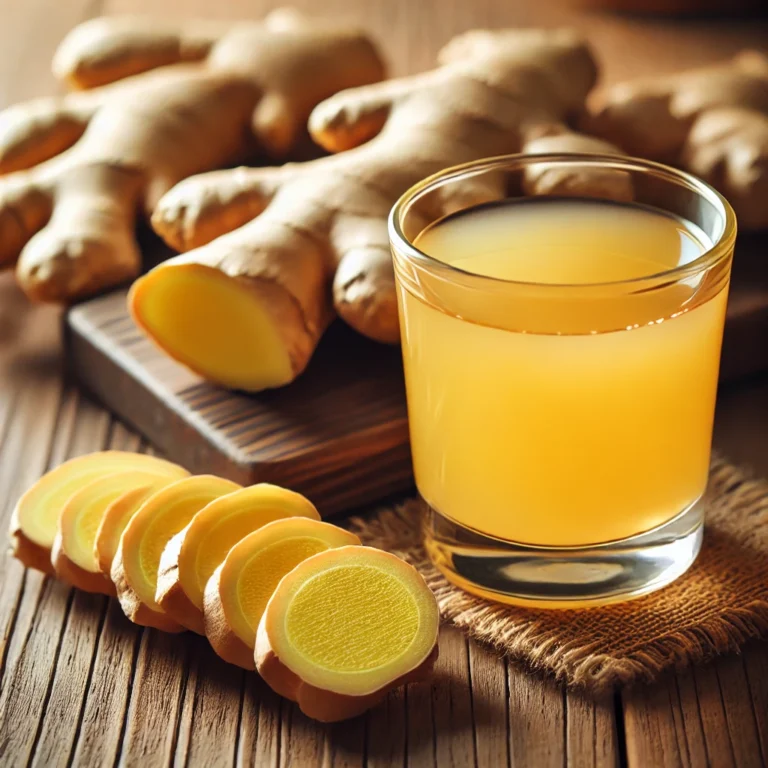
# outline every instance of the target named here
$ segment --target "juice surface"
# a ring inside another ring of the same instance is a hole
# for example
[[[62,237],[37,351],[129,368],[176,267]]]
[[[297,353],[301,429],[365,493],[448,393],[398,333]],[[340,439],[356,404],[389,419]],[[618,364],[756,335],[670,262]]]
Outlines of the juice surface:
[[[643,317],[616,330],[614,306],[591,313],[586,333],[568,298],[546,303],[546,333],[536,333],[541,308],[535,300],[509,301],[510,326],[495,327],[472,321],[474,306],[465,304],[459,318],[422,300],[400,285],[399,292],[411,435],[416,481],[422,495],[437,511],[465,526],[508,541],[549,546],[573,546],[621,539],[653,528],[682,512],[704,492],[707,478],[726,289],[697,304],[695,284],[676,285],[672,312],[669,291],[655,308],[653,294],[643,296]],[[440,221],[422,233],[415,245],[427,254],[469,272],[516,281],[557,284],[604,283],[653,275],[694,260],[710,246],[702,232],[685,222],[644,207],[580,200],[538,200],[488,205]],[[523,322],[529,305],[532,323]],[[484,299],[476,296],[478,313]]]

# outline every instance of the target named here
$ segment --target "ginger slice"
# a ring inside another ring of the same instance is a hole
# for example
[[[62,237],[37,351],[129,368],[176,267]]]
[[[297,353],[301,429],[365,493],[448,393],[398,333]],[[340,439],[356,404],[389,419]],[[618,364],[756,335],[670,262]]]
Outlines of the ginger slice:
[[[331,722],[355,716],[375,705],[390,690],[407,682],[425,679],[430,673],[437,657],[439,614],[436,599],[422,577],[414,568],[392,554],[366,547],[347,546],[318,554],[297,565],[280,583],[271,597],[258,627],[255,653],[256,669],[276,692],[298,703],[304,714],[321,721]]]
[[[250,533],[275,520],[290,517],[301,517],[319,520],[320,516],[315,507],[303,495],[269,484],[260,484],[238,490],[214,500],[196,515],[189,524],[168,543],[161,557],[155,599],[165,613],[184,626],[200,634],[204,634],[203,601],[205,587],[209,579],[234,545]]]
[[[99,565],[99,569],[107,578],[111,578],[111,569],[113,560],[118,548],[120,539],[125,528],[135,513],[147,499],[159,489],[149,486],[145,486],[128,490],[112,502],[105,511],[97,531],[94,547],[94,555]]]
[[[186,628],[165,614],[155,600],[159,564],[162,553],[171,538],[185,527],[194,516],[211,501],[242,487],[234,482],[210,475],[202,475],[185,478],[161,489],[144,502],[125,528],[112,563],[111,576],[116,588],[118,598],[127,617],[135,623],[179,633]]]
[[[293,517],[271,522],[245,537],[233,547],[222,564],[218,567],[206,586],[204,600],[205,633],[217,654],[227,661],[248,669],[254,669],[254,644],[259,621],[274,590],[284,575],[306,558],[331,548],[360,544],[359,539],[353,534],[336,526],[308,518]]]
[[[494,155],[521,152],[619,152],[613,145],[572,132],[566,123],[580,113],[597,76],[597,67],[585,41],[569,30],[471,31],[451,41],[439,54],[440,67],[426,73],[342,91],[315,107],[308,124],[314,140],[336,156],[278,167],[230,169],[186,178],[160,199],[152,215],[152,226],[173,249],[186,252],[165,262],[134,282],[128,304],[136,323],[168,354],[205,378],[233,388],[253,391],[285,385],[303,372],[334,313],[367,337],[390,344],[399,342],[396,290],[386,220],[396,200],[413,184],[446,167]],[[615,178],[602,172],[570,174],[551,171],[527,180],[530,194],[612,195]],[[503,192],[474,185],[463,189],[469,203],[493,200]],[[631,196],[626,183],[619,184],[619,200]]]
[[[59,514],[70,497],[85,485],[107,474],[124,471],[144,471],[162,474],[172,474],[180,470],[178,466],[153,456],[121,451],[103,451],[89,454],[72,459],[62,464],[41,477],[18,501],[11,516],[10,535],[13,554],[27,566],[49,573],[54,572],[51,560],[51,550],[57,533]]]
[[[64,506],[59,516],[57,534],[51,551],[51,562],[58,577],[83,590],[103,593],[115,596],[114,584],[100,570],[95,552],[95,541],[98,529],[108,506],[127,491],[136,490],[155,491],[166,485],[189,475],[184,468],[171,466],[173,470],[162,474],[143,471],[134,471],[110,474],[91,482],[72,495]]]

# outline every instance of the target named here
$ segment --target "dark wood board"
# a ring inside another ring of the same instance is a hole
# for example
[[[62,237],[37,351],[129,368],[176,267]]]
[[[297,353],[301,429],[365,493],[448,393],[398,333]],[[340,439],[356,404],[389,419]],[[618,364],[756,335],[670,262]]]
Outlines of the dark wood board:
[[[68,362],[80,382],[114,412],[141,432],[154,444],[193,472],[221,474],[243,484],[266,481],[285,485],[309,495],[325,515],[379,500],[409,487],[412,481],[400,349],[371,343],[340,323],[334,324],[324,338],[306,373],[289,387],[252,396],[212,386],[168,358],[140,333],[127,313],[124,290],[83,303],[69,311],[65,324]]]
[[[328,332],[305,374],[289,387],[256,395],[236,393],[208,384],[168,358],[140,334],[127,313],[124,290],[88,301],[70,310],[66,319],[68,360],[78,380],[116,414],[136,428],[171,457],[194,472],[214,472],[245,484],[263,481],[281,483],[308,494],[325,514],[347,510],[408,488],[412,484],[400,350],[368,342],[338,322]],[[759,267],[768,250],[765,238],[752,237],[739,243],[723,352],[723,378],[733,379],[768,367],[768,270]]]

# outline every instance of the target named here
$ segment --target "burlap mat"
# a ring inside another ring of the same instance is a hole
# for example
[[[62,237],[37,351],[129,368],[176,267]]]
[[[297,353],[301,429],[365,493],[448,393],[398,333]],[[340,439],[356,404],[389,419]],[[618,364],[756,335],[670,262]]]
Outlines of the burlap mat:
[[[768,483],[747,478],[740,470],[721,460],[714,460],[711,472],[704,543],[694,566],[676,582],[652,595],[622,604],[587,610],[549,611],[514,608],[487,601],[468,594],[449,584],[428,560],[420,543],[422,504],[414,499],[395,509],[382,509],[370,516],[353,518],[350,525],[365,543],[397,553],[417,567],[437,596],[443,617],[474,638],[535,669],[555,676],[566,684],[598,690],[640,681],[650,681],[667,669],[705,661],[717,654],[736,650],[749,639],[768,636]]]

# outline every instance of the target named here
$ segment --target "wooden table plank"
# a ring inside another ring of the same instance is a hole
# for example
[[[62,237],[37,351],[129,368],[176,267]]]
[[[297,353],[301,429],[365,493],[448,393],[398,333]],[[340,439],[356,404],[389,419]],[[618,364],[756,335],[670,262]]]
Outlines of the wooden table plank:
[[[121,749],[126,723],[127,714],[142,634],[142,629],[128,621],[116,600],[107,600],[107,612],[95,653],[91,677],[73,759],[73,765],[115,765]]]
[[[468,645],[469,659],[469,683],[471,687],[472,705],[472,714],[474,722],[474,748],[478,768],[500,768],[511,765],[510,742],[509,700],[506,662],[499,655],[470,641]]]
[[[400,768],[407,763],[407,741],[408,727],[405,690],[398,690],[387,697],[383,703],[368,713],[366,717],[366,763],[369,768]]]
[[[245,766],[277,766],[279,762],[280,736],[280,699],[257,675],[246,675],[242,714],[239,731],[238,752],[236,759],[236,768],[245,768]]]
[[[510,664],[508,668],[510,739],[511,766],[534,766],[542,768],[554,768],[566,764],[567,747],[566,700],[564,691],[552,681],[535,677],[528,671]]]
[[[141,765],[150,768],[170,765],[174,758],[177,727],[187,673],[187,662],[189,645],[174,635],[163,633],[154,629],[144,629],[141,633],[141,640],[131,692],[130,700],[125,719],[125,731],[119,755],[119,766]]]
[[[215,655],[204,637],[179,637],[181,643],[188,643],[193,657],[192,670],[187,682],[177,741],[175,764],[181,766],[190,765],[205,765],[214,768],[228,768],[234,764],[237,755],[240,714],[245,671],[225,662]]]
[[[756,722],[760,743],[762,760],[764,765],[768,765],[768,647],[764,644],[748,647],[744,654],[744,660],[748,686],[752,702],[752,707]]]
[[[613,696],[595,698],[578,692],[566,692],[566,736],[567,764],[576,768],[611,768],[619,764],[619,747],[617,741],[616,715]]]
[[[735,764],[741,766],[759,766],[763,764],[760,741],[757,729],[757,715],[754,710],[743,658],[735,654],[718,660],[715,666],[719,690],[726,716],[727,728]]]
[[[702,751],[695,756],[696,761],[703,758],[704,762],[692,762],[688,747],[676,682],[673,676],[668,676],[661,682],[649,687],[639,686],[623,695],[624,723],[628,764],[640,768],[651,765],[655,768],[686,768],[697,765],[706,765],[706,754]],[[703,747],[703,739],[693,739],[694,747]]]
[[[768,654],[768,647],[765,643],[751,646],[745,656],[729,655],[704,666],[682,671],[676,675],[668,675],[654,686],[640,686],[624,694],[624,713],[629,764],[641,766],[696,766],[700,765],[754,767],[765,765],[765,746],[768,729],[766,713]]]

